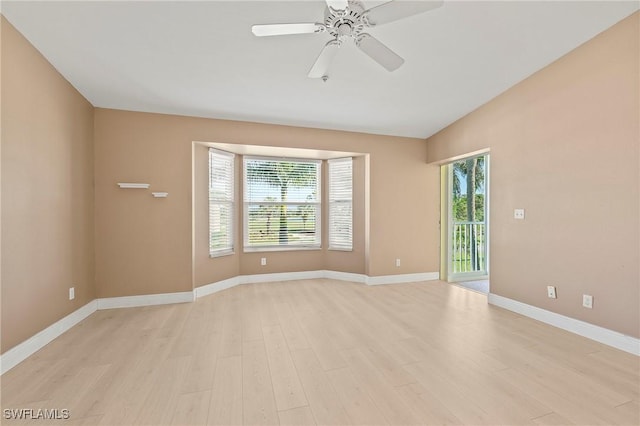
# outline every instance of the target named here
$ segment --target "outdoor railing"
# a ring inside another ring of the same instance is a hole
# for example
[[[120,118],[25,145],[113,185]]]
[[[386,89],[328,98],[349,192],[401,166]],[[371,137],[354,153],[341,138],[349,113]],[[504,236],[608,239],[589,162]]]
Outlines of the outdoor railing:
[[[454,223],[452,247],[453,273],[475,272],[480,271],[486,271],[485,247],[486,241],[486,228],[484,222],[459,222]]]

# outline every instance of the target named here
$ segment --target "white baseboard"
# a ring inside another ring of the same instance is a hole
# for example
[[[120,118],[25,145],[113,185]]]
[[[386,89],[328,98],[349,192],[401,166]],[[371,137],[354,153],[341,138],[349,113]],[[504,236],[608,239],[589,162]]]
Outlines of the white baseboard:
[[[489,303],[537,320],[573,333],[593,340],[638,356],[640,356],[640,339],[569,317],[498,295],[490,293],[488,296]]]
[[[439,280],[439,272],[429,272],[427,273],[401,274],[399,275],[372,276],[372,277],[367,276],[366,283],[368,285],[375,285],[392,284],[407,283],[424,281]]]
[[[108,309],[121,308],[136,307],[158,305],[190,302],[194,301],[194,293],[191,291],[187,292],[182,292],[158,294],[104,298],[97,299],[97,310]]]
[[[213,293],[240,285],[254,283],[275,282],[310,279],[330,279],[375,285],[405,283],[435,280],[439,279],[439,273],[435,272],[379,276],[375,276],[371,277],[363,274],[359,274],[335,271],[323,270],[313,271],[293,272],[247,275],[242,275],[217,282],[204,285],[194,289],[195,298],[202,297]]]
[[[194,288],[194,296],[196,299],[202,297],[224,290],[234,287],[241,283],[238,276]]]
[[[332,271],[310,271],[298,272],[242,275],[194,288],[195,299],[205,296],[240,285],[254,283],[259,283],[285,281],[309,279],[316,279],[327,278],[345,281],[351,281],[365,283],[366,276],[359,274],[348,273]]]
[[[367,275],[361,274],[344,272],[336,271],[325,270],[322,278],[359,283],[366,283],[369,277]]]
[[[302,272],[278,273],[247,275],[242,275],[194,288],[194,295],[196,299],[205,296],[240,285],[254,283],[272,282],[298,280],[324,278],[323,271],[306,271]]]
[[[97,310],[97,302],[94,300],[73,312],[21,343],[0,355],[0,374],[4,374],[11,369],[68,330],[86,318]]]
[[[324,271],[302,271],[300,272],[268,273],[269,274],[242,275],[238,277],[242,284],[259,283],[269,282],[288,281],[296,280],[315,279],[324,278]]]
[[[145,306],[190,302],[194,301],[194,292],[189,292],[159,294],[119,297],[95,299],[26,340],[0,355],[0,376],[8,371],[83,320],[96,311],[106,309]]]

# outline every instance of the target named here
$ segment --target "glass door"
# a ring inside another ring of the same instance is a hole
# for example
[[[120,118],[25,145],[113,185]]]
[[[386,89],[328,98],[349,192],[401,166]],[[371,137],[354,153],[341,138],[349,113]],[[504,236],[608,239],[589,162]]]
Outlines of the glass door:
[[[488,274],[488,208],[488,155],[467,158],[448,165],[448,194],[448,281],[461,281],[486,278]]]

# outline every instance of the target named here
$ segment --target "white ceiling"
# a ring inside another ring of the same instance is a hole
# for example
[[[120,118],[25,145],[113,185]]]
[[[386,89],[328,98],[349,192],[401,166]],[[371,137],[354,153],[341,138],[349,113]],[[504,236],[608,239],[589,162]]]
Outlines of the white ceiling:
[[[256,23],[322,22],[325,5],[324,1],[171,1],[82,1],[62,2],[2,1],[2,14],[95,106],[100,107],[281,124],[426,138],[637,10],[639,1],[535,1],[468,2],[448,1],[439,9],[375,28],[368,31],[405,59],[405,64],[395,72],[388,72],[350,44],[341,48],[329,73],[329,82],[305,77],[330,35],[317,34],[256,38],[249,28]],[[377,5],[380,1],[364,1],[366,7]]]

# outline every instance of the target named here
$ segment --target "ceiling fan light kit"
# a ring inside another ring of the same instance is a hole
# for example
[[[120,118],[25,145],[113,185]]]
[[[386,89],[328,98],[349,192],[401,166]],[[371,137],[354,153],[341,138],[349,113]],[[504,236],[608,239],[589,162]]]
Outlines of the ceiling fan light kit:
[[[351,40],[365,54],[389,71],[393,71],[397,69],[404,63],[404,59],[398,55],[373,36],[365,32],[366,29],[381,25],[425,12],[439,7],[443,4],[443,0],[431,1],[390,1],[367,10],[359,0],[326,0],[325,18],[323,23],[297,23],[252,25],[252,33],[257,36],[267,36],[318,33],[328,33],[333,37],[323,48],[307,75],[311,78],[320,78],[326,82],[329,68],[334,57],[345,40]]]

